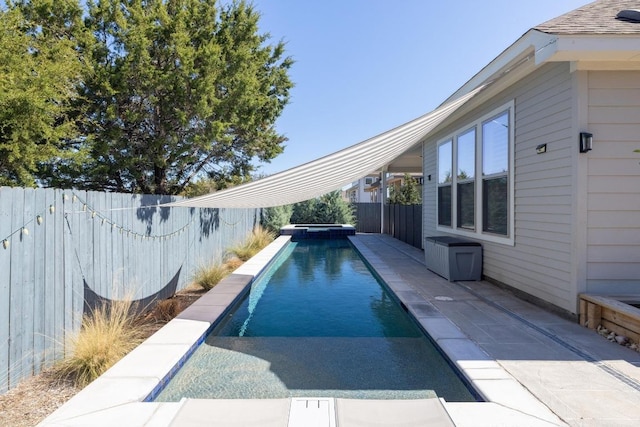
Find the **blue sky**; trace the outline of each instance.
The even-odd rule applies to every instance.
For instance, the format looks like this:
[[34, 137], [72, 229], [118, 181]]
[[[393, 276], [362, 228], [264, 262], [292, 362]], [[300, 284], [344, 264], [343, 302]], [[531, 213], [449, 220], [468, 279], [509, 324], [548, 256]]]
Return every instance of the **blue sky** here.
[[258, 173], [271, 174], [291, 168], [355, 144], [415, 118], [432, 110], [532, 27], [590, 2], [586, 0], [463, 0], [454, 1], [414, 0], [253, 0], [253, 4], [261, 14], [260, 33], [270, 32], [271, 42], [286, 41], [286, 54], [296, 60], [289, 74], [296, 85], [291, 92], [291, 100], [276, 123], [277, 131], [289, 138], [284, 152], [269, 164], [261, 164]]

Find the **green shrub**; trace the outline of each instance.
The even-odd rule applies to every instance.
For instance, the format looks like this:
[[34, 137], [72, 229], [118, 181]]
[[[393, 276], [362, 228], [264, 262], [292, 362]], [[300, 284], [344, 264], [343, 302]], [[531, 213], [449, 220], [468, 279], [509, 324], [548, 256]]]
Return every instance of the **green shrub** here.
[[283, 205], [285, 206], [270, 207], [262, 210], [262, 214], [261, 223], [263, 227], [275, 234], [278, 235], [282, 227], [290, 223], [293, 211], [293, 205]]
[[291, 224], [348, 224], [355, 225], [354, 207], [344, 200], [339, 191], [334, 191], [326, 194], [318, 198], [296, 203], [293, 207], [291, 219]]

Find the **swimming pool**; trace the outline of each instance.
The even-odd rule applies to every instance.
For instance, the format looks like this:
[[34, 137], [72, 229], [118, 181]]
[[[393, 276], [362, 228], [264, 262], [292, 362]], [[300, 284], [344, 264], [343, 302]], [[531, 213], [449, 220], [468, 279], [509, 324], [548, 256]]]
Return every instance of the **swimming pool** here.
[[406, 398], [442, 397], [449, 401], [475, 401], [474, 396], [433, 344], [369, 268], [347, 239], [330, 240], [306, 240], [290, 243], [265, 272], [252, 285], [250, 291], [207, 337], [154, 401], [164, 402], [177, 401], [183, 398], [272, 398], [295, 397]]

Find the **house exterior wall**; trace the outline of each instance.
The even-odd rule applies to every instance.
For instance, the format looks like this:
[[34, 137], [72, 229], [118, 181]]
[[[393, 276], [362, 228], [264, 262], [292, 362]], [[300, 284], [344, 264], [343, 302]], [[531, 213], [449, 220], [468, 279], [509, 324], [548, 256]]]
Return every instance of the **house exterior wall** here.
[[588, 76], [588, 98], [587, 105], [588, 131], [594, 134], [593, 150], [588, 153], [587, 192], [588, 196], [587, 211], [587, 257], [586, 292], [610, 294], [640, 293], [640, 154], [633, 151], [640, 148], [640, 71], [589, 71]]
[[[436, 227], [437, 221], [437, 145], [439, 141], [507, 102], [514, 101], [514, 210], [515, 228], [513, 245], [490, 242], [478, 239], [483, 245], [483, 275], [572, 312], [576, 313], [576, 258], [573, 251], [575, 200], [573, 189], [576, 164], [577, 140], [575, 120], [576, 110], [572, 96], [576, 82], [567, 63], [546, 64], [526, 78], [428, 139], [423, 145], [424, 173], [425, 178], [423, 190], [423, 236], [447, 234]], [[536, 146], [547, 143], [547, 153], [536, 154]]]

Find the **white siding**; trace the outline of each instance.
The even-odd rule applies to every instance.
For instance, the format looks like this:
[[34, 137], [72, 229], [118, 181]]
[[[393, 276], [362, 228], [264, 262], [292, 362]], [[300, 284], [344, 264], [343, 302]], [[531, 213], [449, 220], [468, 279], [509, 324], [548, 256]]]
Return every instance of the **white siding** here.
[[640, 154], [633, 151], [640, 148], [640, 71], [610, 72], [593, 72], [588, 73], [588, 112], [589, 130], [594, 136], [593, 150], [588, 153], [587, 254], [587, 291], [612, 294], [621, 293], [640, 293]]
[[[575, 286], [572, 282], [573, 201], [572, 182], [572, 150], [577, 150], [577, 136], [573, 135], [572, 78], [568, 63], [545, 65], [521, 82], [426, 142], [423, 155], [425, 176], [432, 175], [432, 181], [425, 180], [423, 224], [425, 236], [441, 234], [436, 231], [436, 178], [436, 144], [439, 139], [449, 133], [464, 126], [502, 104], [515, 99], [515, 246], [483, 242], [483, 275], [561, 307], [572, 312], [576, 312]], [[547, 153], [536, 155], [536, 145], [547, 143]]]

